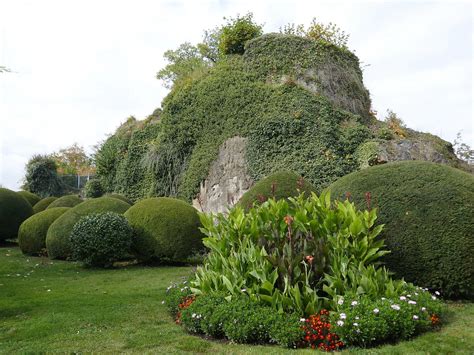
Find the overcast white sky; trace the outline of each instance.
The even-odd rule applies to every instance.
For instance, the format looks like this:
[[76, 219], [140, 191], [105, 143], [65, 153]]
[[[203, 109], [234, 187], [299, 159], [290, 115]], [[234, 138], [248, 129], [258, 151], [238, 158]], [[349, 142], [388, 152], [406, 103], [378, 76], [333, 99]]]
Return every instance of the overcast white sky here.
[[387, 108], [391, 108], [412, 128], [432, 133], [452, 142], [461, 129], [465, 142], [474, 147], [473, 96], [473, 7], [471, 1], [320, 1], [238, 0], [174, 1], [170, 0], [98, 1], [43, 1], [0, 0], [0, 64], [11, 68], [14, 73], [0, 74], [0, 185], [17, 190], [24, 174], [24, 165], [34, 153], [49, 153], [77, 142], [90, 151], [92, 146], [102, 140], [130, 115], [143, 119], [159, 106], [167, 91], [155, 77], [157, 71], [165, 65], [162, 55], [168, 49], [174, 49], [187, 40], [193, 43], [200, 41], [203, 31], [224, 23], [222, 17], [253, 12], [258, 23], [265, 23], [265, 32], [278, 31], [279, 27], [290, 22], [308, 24], [314, 16], [323, 22], [333, 22], [350, 34], [349, 46], [366, 66], [364, 70], [364, 83], [370, 91], [374, 108], [382, 119]]

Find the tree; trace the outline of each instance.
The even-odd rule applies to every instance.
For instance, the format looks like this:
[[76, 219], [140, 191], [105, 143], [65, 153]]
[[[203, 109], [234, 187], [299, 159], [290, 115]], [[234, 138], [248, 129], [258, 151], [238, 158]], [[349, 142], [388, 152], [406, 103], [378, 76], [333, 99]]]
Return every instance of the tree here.
[[179, 46], [177, 50], [169, 50], [164, 53], [164, 57], [169, 63], [157, 73], [157, 78], [163, 81], [165, 87], [170, 88], [175, 84], [186, 80], [196, 75], [200, 75], [210, 67], [210, 63], [203, 58], [199, 49], [188, 42], [185, 42]]
[[252, 13], [249, 13], [241, 17], [238, 14], [236, 18], [229, 18], [226, 25], [222, 27], [219, 33], [219, 41], [218, 47], [220, 55], [239, 54], [243, 54], [244, 52], [246, 42], [263, 34], [263, 30], [262, 25], [259, 25], [254, 22]]
[[64, 186], [57, 173], [57, 166], [55, 161], [50, 156], [44, 155], [34, 155], [28, 162], [25, 168], [26, 172], [22, 188], [38, 195], [42, 198], [52, 196], [59, 196], [63, 194], [64, 190]]
[[56, 163], [58, 168], [58, 173], [64, 175], [89, 175], [95, 173], [95, 167], [93, 166], [92, 159], [85, 153], [84, 148], [76, 143], [75, 142], [72, 146], [62, 149], [57, 152], [52, 154], [51, 157]]
[[461, 132], [458, 132], [454, 141], [453, 148], [458, 158], [470, 164], [474, 164], [474, 149], [470, 149], [472, 148], [467, 144], [463, 142], [462, 143], [462, 139]]
[[349, 37], [350, 36], [343, 31], [335, 24], [331, 22], [329, 24], [325, 24], [318, 22], [316, 18], [313, 19], [309, 26], [305, 29], [305, 26], [300, 24], [301, 25], [288, 24], [281, 28], [280, 27], [280, 32], [286, 34], [295, 35], [309, 38], [315, 40], [321, 40], [335, 45], [339, 47], [347, 49], [347, 45]]

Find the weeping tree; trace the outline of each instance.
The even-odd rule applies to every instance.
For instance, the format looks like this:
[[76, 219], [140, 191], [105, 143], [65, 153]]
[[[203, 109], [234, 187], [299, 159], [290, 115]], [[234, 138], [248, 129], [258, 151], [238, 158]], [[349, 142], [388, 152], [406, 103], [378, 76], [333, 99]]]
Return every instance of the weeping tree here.
[[28, 162], [25, 168], [26, 172], [22, 188], [38, 195], [42, 198], [52, 196], [59, 196], [63, 194], [64, 190], [64, 186], [57, 173], [57, 164], [52, 158], [46, 155], [34, 155]]

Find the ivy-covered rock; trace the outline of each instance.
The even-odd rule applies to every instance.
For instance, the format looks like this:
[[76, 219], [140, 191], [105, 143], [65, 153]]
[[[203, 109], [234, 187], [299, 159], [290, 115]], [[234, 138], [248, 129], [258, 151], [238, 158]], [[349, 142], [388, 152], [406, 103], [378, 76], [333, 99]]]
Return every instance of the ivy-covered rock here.
[[183, 261], [194, 253], [200, 251], [203, 247], [202, 240], [203, 236], [199, 229], [201, 225], [197, 210], [185, 202], [177, 199], [161, 197], [162, 198], [151, 198], [139, 201], [126, 212], [125, 216], [135, 232], [133, 247], [139, 258], [144, 260], [153, 259], [166, 259], [174, 261]]
[[284, 198], [295, 197], [304, 192], [308, 197], [312, 192], [316, 192], [314, 186], [302, 177], [292, 172], [286, 171], [282, 171], [273, 174], [259, 181], [248, 191], [240, 199], [239, 204], [245, 209], [250, 209], [255, 204], [260, 204], [271, 198], [278, 200]]
[[378, 208], [378, 221], [385, 225], [382, 233], [386, 244], [391, 253], [384, 257], [389, 269], [406, 280], [430, 289], [441, 290], [446, 297], [461, 297], [473, 299], [474, 295], [474, 214], [474, 176], [446, 165], [415, 161], [411, 161], [386, 164], [372, 167], [344, 176], [329, 187], [334, 199], [344, 199], [348, 196], [361, 208]]
[[18, 193], [5, 188], [0, 188], [0, 241], [17, 237], [18, 230], [22, 222], [28, 218], [33, 214], [33, 209], [28, 201]]
[[131, 206], [127, 203], [114, 198], [104, 197], [87, 200], [72, 208], [57, 219], [49, 228], [46, 239], [46, 245], [48, 254], [51, 259], [67, 259], [72, 257], [72, 248], [70, 238], [71, 232], [74, 226], [82, 217], [92, 214], [104, 212], [114, 212], [122, 214]]
[[33, 209], [34, 213], [38, 213], [46, 209], [50, 204], [56, 200], [57, 200], [57, 197], [47, 197], [41, 200], [33, 206]]
[[45, 242], [48, 229], [52, 223], [69, 209], [68, 207], [59, 207], [42, 211], [33, 215], [22, 223], [19, 229], [18, 238], [19, 247], [24, 254], [31, 255], [38, 255], [47, 247]]
[[18, 194], [25, 198], [30, 204], [33, 208], [37, 202], [38, 203], [41, 199], [42, 198], [37, 195], [28, 191], [21, 190], [23, 191], [18, 191]]
[[76, 195], [67, 195], [59, 198], [52, 202], [47, 208], [47, 209], [61, 207], [74, 207], [84, 201], [81, 198]]

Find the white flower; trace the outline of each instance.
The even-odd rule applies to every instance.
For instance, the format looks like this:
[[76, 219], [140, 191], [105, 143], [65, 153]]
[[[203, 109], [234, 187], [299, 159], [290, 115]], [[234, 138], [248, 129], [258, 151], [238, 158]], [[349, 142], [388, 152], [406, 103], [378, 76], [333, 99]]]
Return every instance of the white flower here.
[[410, 304], [414, 304], [412, 305], [417, 304], [417, 302], [412, 300], [409, 300], [408, 303]]
[[307, 320], [304, 318], [300, 318], [300, 322], [304, 322]]
[[422, 311], [426, 311], [426, 308], [424, 307], [421, 308]]
[[51, 292], [51, 289], [48, 289], [47, 292]]
[[438, 296], [440, 296], [440, 292], [436, 291], [435, 290], [435, 294]]
[[401, 296], [400, 299], [401, 300], [403, 301], [407, 299], [406, 298], [405, 296]]
[[248, 291], [244, 288], [240, 290], [242, 291], [240, 292], [244, 292]]
[[360, 333], [361, 332], [360, 329], [356, 329], [356, 333]]
[[172, 287], [173, 286], [169, 286], [168, 288], [167, 286], [167, 291], [169, 291]]
[[417, 320], [420, 318], [416, 315], [413, 315], [413, 320]]
[[386, 298], [382, 297], [381, 300], [386, 300]]
[[341, 298], [338, 300], [338, 304], [341, 305], [344, 303], [344, 300], [345, 299]]
[[409, 298], [411, 298], [411, 295], [409, 294], [405, 295]]
[[359, 320], [359, 317], [357, 316], [354, 318], [357, 320]]
[[346, 319], [346, 314], [345, 313], [341, 313], [340, 315], [340, 319]]
[[358, 327], [358, 323], [353, 323], [353, 326]]
[[192, 318], [195, 318], [196, 316], [196, 314], [194, 312], [192, 315]]
[[376, 314], [378, 314], [380, 312], [378, 308], [376, 308], [372, 311]]
[[415, 296], [418, 296], [418, 294], [419, 293], [415, 292]]
[[337, 321], [337, 325], [341, 327], [345, 324], [344, 323], [342, 320], [338, 320], [340, 321]]
[[355, 306], [359, 303], [357, 301], [352, 301], [351, 306]]
[[392, 305], [391, 304], [391, 308], [398, 311], [399, 309], [400, 311], [400, 306], [396, 304]]
[[164, 299], [161, 303], [161, 304], [165, 304], [165, 303]]
[[436, 297], [436, 296], [433, 295], [432, 298], [434, 300], [438, 299]]

